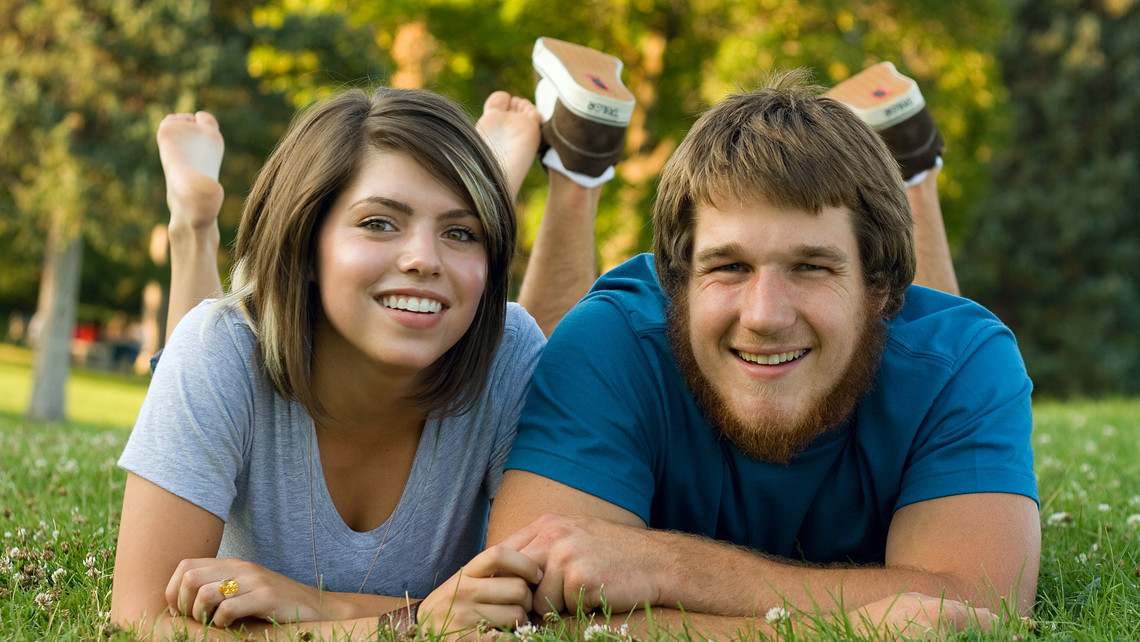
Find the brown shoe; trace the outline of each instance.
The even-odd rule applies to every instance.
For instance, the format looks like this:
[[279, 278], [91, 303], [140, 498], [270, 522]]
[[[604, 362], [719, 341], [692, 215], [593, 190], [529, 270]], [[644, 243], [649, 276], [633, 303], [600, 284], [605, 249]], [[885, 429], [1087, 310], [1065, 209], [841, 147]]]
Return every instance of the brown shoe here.
[[625, 134], [635, 103], [633, 95], [622, 83], [620, 76], [622, 63], [618, 58], [583, 46], [541, 36], [535, 43], [532, 59], [538, 79], [535, 102], [544, 120], [542, 131], [544, 144], [555, 149], [565, 169], [591, 177], [599, 177], [620, 160], [624, 151]]
[[943, 139], [928, 110], [917, 84], [911, 79], [899, 73], [891, 62], [883, 62], [870, 67], [834, 87], [825, 94], [850, 106], [862, 120], [878, 131], [899, 164], [905, 181], [919, 173], [932, 168], [945, 149]]

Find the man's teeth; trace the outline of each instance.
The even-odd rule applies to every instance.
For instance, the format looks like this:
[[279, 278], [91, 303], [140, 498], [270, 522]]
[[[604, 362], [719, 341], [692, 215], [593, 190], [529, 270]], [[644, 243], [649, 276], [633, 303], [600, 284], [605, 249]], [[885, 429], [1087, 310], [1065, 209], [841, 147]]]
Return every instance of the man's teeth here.
[[799, 358], [808, 351], [804, 349], [774, 354], [756, 354], [737, 351], [738, 356], [742, 359], [746, 361], [762, 365], [776, 365]]
[[442, 304], [438, 301], [426, 298], [410, 297], [390, 295], [381, 298], [381, 302], [385, 307], [421, 313], [438, 313], [442, 308]]

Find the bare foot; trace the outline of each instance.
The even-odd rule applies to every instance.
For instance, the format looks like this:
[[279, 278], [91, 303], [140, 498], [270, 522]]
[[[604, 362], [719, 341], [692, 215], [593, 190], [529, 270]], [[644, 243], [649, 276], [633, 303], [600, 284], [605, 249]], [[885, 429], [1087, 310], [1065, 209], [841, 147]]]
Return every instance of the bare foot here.
[[486, 99], [483, 114], [477, 122], [477, 128], [500, 160], [508, 180], [513, 198], [517, 198], [520, 188], [535, 158], [541, 139], [541, 118], [535, 105], [527, 99], [510, 95], [504, 91], [495, 91]]
[[171, 212], [171, 233], [194, 233], [215, 228], [224, 197], [224, 190], [218, 179], [224, 148], [224, 142], [216, 118], [207, 112], [200, 111], [195, 114], [170, 114], [161, 121], [157, 134], [160, 157], [166, 179], [167, 202]]

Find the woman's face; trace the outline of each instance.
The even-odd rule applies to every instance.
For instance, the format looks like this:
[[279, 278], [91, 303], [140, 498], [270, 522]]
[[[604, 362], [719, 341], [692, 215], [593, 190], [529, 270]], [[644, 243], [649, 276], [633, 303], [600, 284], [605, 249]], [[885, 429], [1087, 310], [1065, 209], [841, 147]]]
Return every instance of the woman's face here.
[[487, 255], [480, 218], [459, 196], [441, 184], [419, 164], [404, 153], [371, 151], [366, 155], [355, 181], [339, 196], [318, 231], [316, 279], [321, 306], [314, 341], [325, 356], [334, 356], [338, 365], [350, 368], [353, 359], [361, 359], [363, 367], [379, 367], [390, 373], [417, 374], [433, 364], [463, 336], [475, 317], [487, 280]]

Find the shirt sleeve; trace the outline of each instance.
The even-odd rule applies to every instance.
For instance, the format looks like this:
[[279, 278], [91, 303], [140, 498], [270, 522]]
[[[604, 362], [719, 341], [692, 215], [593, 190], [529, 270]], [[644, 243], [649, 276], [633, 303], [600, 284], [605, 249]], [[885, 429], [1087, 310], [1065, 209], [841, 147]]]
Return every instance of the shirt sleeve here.
[[1031, 441], [1032, 423], [1031, 394], [1032, 386], [1011, 331], [995, 320], [978, 330], [951, 366], [949, 378], [930, 406], [910, 453], [910, 462], [905, 471], [896, 508], [912, 503], [957, 494], [992, 492], [1019, 494], [1038, 500]]
[[624, 310], [606, 297], [594, 295], [580, 303], [559, 324], [539, 361], [519, 426], [519, 433], [506, 467], [535, 473], [595, 496], [637, 514], [648, 523], [654, 487], [654, 439], [646, 432], [660, 421], [659, 387], [653, 383], [658, 373]]
[[496, 404], [502, 406], [497, 416], [499, 424], [495, 433], [495, 443], [488, 466], [486, 481], [489, 498], [495, 496], [502, 479], [505, 463], [516, 435], [519, 419], [532, 376], [546, 342], [546, 338], [534, 319], [517, 303], [509, 303], [503, 338], [495, 358], [489, 384], [489, 393]]
[[242, 470], [254, 408], [252, 348], [252, 335], [246, 327], [235, 324], [236, 314], [226, 311], [214, 313], [214, 302], [206, 302], [198, 306], [180, 322], [163, 353], [161, 366], [157, 368], [124, 451], [118, 462], [121, 467], [226, 520], [236, 492], [236, 481]]

